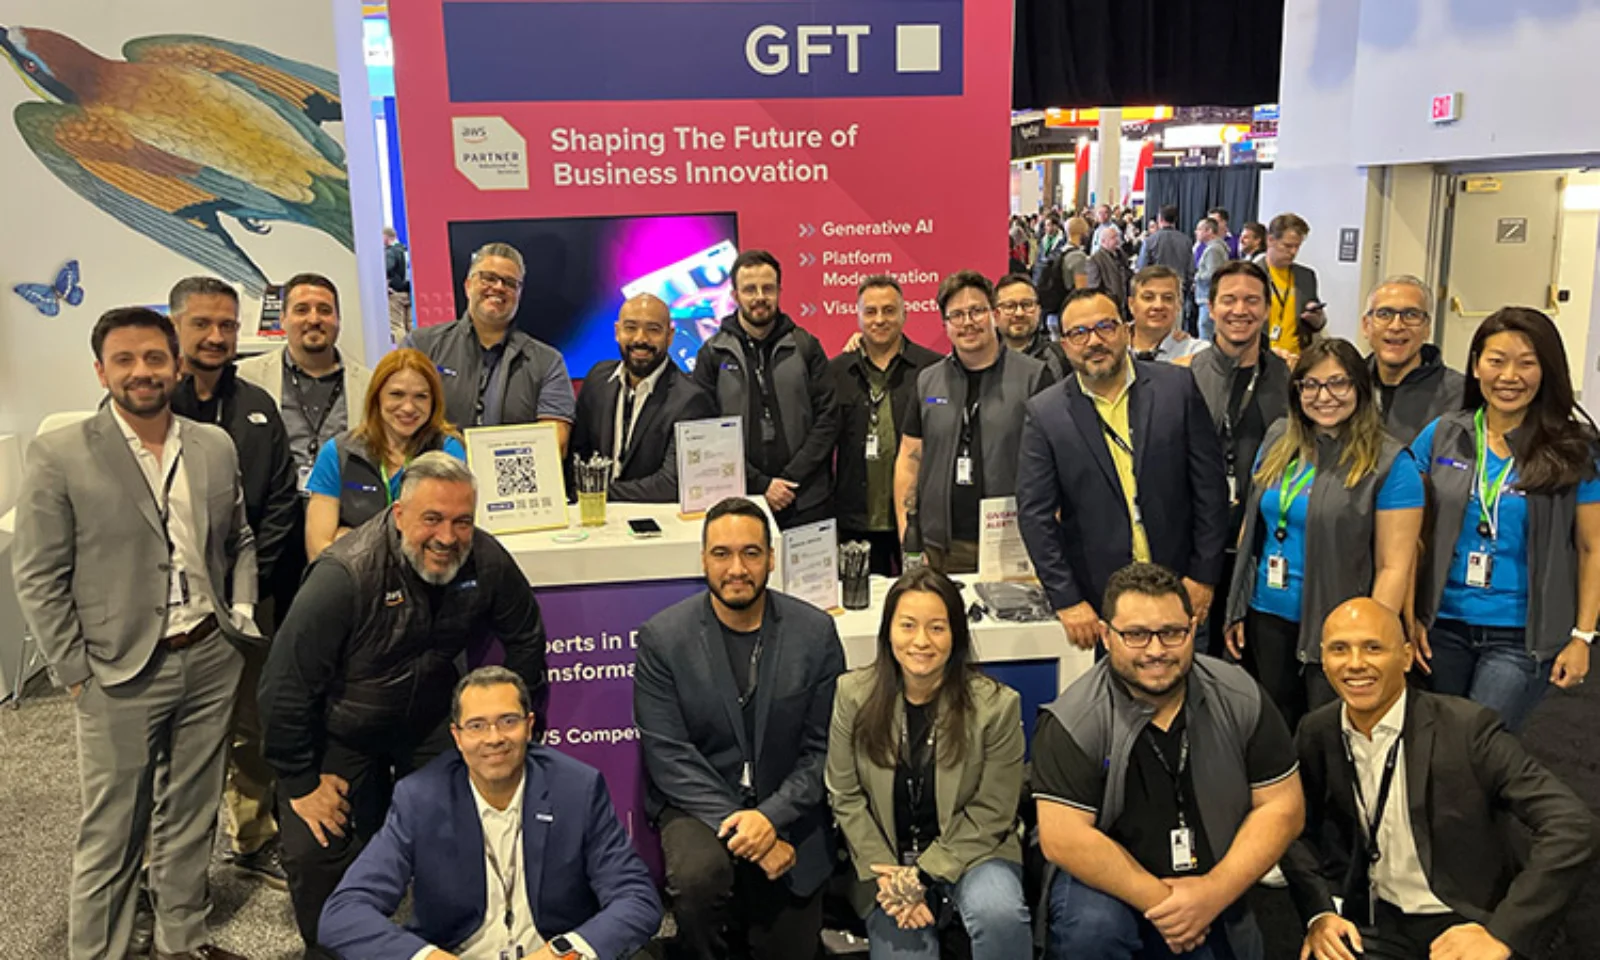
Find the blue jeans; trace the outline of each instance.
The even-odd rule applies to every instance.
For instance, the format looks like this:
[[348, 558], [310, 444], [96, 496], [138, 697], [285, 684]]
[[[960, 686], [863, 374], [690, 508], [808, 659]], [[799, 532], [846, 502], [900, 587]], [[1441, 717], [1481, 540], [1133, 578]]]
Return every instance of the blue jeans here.
[[1253, 918], [1246, 913], [1240, 926], [1248, 935], [1248, 943], [1230, 944], [1224, 931], [1225, 919], [1247, 909], [1240, 902], [1214, 921], [1203, 945], [1180, 955], [1173, 954], [1156, 928], [1131, 906], [1072, 877], [1064, 870], [1057, 870], [1049, 892], [1049, 930], [1044, 960], [1161, 960], [1180, 956], [1186, 960], [1264, 960], [1264, 946]]
[[1201, 340], [1210, 341], [1214, 333], [1214, 326], [1210, 312], [1209, 303], [1205, 300], [1200, 300], [1198, 307], [1197, 337]]
[[1477, 627], [1458, 621], [1438, 620], [1429, 632], [1428, 638], [1432, 651], [1432, 689], [1440, 693], [1465, 697], [1497, 711], [1509, 732], [1518, 733], [1548, 688], [1552, 661], [1538, 661], [1526, 648], [1526, 632], [1523, 628]]
[[[1032, 938], [1029, 915], [1024, 899], [1020, 865], [995, 858], [967, 871], [951, 890], [952, 903], [970, 938], [973, 960], [1012, 960], [1032, 957]], [[880, 908], [875, 907], [866, 920], [872, 960], [902, 960], [906, 958], [924, 958], [938, 960], [940, 953], [938, 933], [933, 927], [904, 931]]]

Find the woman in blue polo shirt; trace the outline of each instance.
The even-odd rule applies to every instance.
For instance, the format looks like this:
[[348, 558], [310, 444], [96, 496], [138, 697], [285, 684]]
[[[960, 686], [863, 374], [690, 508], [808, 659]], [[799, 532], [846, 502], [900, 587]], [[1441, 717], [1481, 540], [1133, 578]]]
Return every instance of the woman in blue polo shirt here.
[[1411, 600], [1413, 568], [1425, 505], [1423, 483], [1406, 449], [1384, 433], [1367, 364], [1353, 345], [1342, 339], [1320, 339], [1301, 353], [1292, 374], [1288, 416], [1269, 427], [1253, 478], [1229, 598], [1227, 648], [1259, 680], [1293, 730], [1307, 710], [1335, 698], [1320, 668], [1321, 625], [1330, 611], [1353, 596], [1370, 596], [1400, 613]]
[[432, 363], [419, 351], [403, 348], [387, 354], [374, 370], [365, 401], [363, 423], [327, 441], [319, 452], [306, 486], [309, 496], [306, 513], [305, 542], [308, 559], [314, 559], [341, 535], [384, 511], [399, 496], [405, 465], [422, 453], [439, 449], [465, 461], [465, 450], [456, 429], [444, 420], [442, 382]]
[[1576, 405], [1564, 347], [1553, 321], [1536, 310], [1508, 306], [1487, 317], [1475, 334], [1470, 348], [1463, 409], [1436, 419], [1413, 441], [1412, 452], [1429, 477], [1437, 512], [1417, 591], [1417, 665], [1432, 676], [1435, 691], [1467, 697], [1498, 710], [1508, 729], [1518, 732], [1550, 683], [1568, 689], [1584, 681], [1600, 605], [1600, 486], [1595, 427]]

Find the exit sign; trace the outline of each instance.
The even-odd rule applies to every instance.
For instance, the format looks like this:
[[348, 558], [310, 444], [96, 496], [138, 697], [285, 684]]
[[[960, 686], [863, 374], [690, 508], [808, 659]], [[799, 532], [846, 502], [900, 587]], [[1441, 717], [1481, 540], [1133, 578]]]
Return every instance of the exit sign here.
[[1432, 98], [1430, 120], [1436, 124], [1450, 123], [1460, 119], [1462, 93], [1456, 92], [1437, 95]]

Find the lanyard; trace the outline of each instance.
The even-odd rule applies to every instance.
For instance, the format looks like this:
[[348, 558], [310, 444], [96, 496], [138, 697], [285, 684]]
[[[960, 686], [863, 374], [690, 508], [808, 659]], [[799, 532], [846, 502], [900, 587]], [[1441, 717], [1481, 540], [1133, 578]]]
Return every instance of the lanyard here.
[[1107, 437], [1120, 449], [1131, 458], [1134, 457], [1134, 450], [1129, 441], [1118, 434], [1104, 417], [1099, 415], [1097, 410], [1097, 416], [1100, 420], [1102, 428]]
[[908, 826], [912, 836], [913, 854], [921, 854], [920, 827], [916, 812], [923, 802], [929, 769], [935, 756], [937, 721], [930, 716], [928, 734], [922, 745], [926, 747], [926, 753], [914, 754], [908, 741], [909, 711], [902, 719], [900, 734], [900, 752], [907, 766], [906, 782], [912, 817]]
[[[1299, 495], [1314, 479], [1316, 472], [1315, 465], [1309, 465], [1293, 479], [1292, 485], [1288, 469], [1286, 468], [1279, 487], [1278, 514], [1274, 537], [1280, 542], [1286, 539], [1289, 513], [1293, 503]], [[1295, 460], [1291, 466], [1299, 462]]]
[[1162, 767], [1173, 781], [1178, 819], [1178, 828], [1186, 828], [1185, 799], [1183, 776], [1188, 762], [1190, 749], [1186, 726], [1180, 733], [1179, 759], [1175, 770], [1168, 761], [1155, 736], [1147, 726], [1145, 730], [1146, 739]]
[[342, 398], [343, 376], [336, 380], [325, 405], [320, 411], [314, 424], [309, 414], [307, 398], [298, 371], [285, 353], [285, 365], [289, 374], [297, 399], [297, 409], [302, 420], [310, 429], [310, 437], [308, 443], [309, 454], [314, 460], [319, 451], [322, 430], [326, 424], [335, 405]]
[[1480, 408], [1475, 415], [1476, 467], [1476, 482], [1480, 512], [1479, 533], [1495, 540], [1498, 535], [1499, 507], [1503, 488], [1514, 465], [1514, 456], [1508, 460], [1496, 479], [1489, 481], [1487, 462], [1489, 451], [1487, 441], [1484, 410]]
[[[386, 505], [392, 506], [394, 499], [391, 483], [391, 477], [388, 471], [387, 464], [385, 463], [380, 465], [380, 475], [382, 479], [382, 484], [383, 492], [386, 498]], [[395, 475], [396, 479], [403, 475], [405, 467], [403, 465]]]
[[758, 630], [756, 639], [753, 646], [749, 663], [747, 676], [748, 680], [746, 692], [738, 698], [741, 707], [746, 706], [755, 696], [758, 683], [759, 664], [764, 644], [764, 623]]
[[515, 826], [512, 839], [512, 854], [509, 865], [509, 874], [502, 868], [485, 829], [484, 834], [485, 853], [490, 867], [503, 892], [503, 922], [505, 926], [508, 945], [508, 952], [514, 944], [513, 930], [514, 920], [514, 898], [518, 877], [518, 865], [517, 856], [521, 841], [522, 823], [519, 816]]
[[[170, 515], [170, 497], [179, 470], [181, 466], [182, 448], [180, 447], [166, 475], [160, 497], [156, 502], [158, 513], [170, 558], [175, 550], [175, 546], [172, 540], [169, 527]], [[156, 499], [152, 489], [152, 498]]]
[[1354, 769], [1354, 758], [1349, 742], [1349, 735], [1344, 736], [1345, 755], [1352, 767], [1352, 780], [1358, 806], [1366, 827], [1369, 846], [1369, 862], [1376, 865], [1381, 855], [1378, 843], [1378, 832], [1390, 792], [1402, 738], [1397, 736], [1386, 756], [1384, 770], [1375, 804], [1369, 809], [1364, 797], [1359, 772]]
[[1251, 368], [1251, 375], [1244, 393], [1242, 394], [1237, 413], [1233, 410], [1231, 404], [1226, 402], [1223, 421], [1224, 436], [1231, 458], [1233, 433], [1236, 427], [1235, 417], [1242, 417], [1249, 406], [1256, 390], [1262, 364], [1259, 359], [1257, 363]]

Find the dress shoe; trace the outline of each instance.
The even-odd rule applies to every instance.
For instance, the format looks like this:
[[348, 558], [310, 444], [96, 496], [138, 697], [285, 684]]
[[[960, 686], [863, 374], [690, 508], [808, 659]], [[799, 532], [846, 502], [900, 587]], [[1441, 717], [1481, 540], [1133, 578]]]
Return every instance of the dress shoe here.
[[264, 882], [275, 889], [283, 891], [288, 890], [288, 878], [281, 859], [281, 848], [277, 840], [272, 840], [255, 852], [248, 854], [229, 853], [225, 859], [228, 864]]
[[249, 960], [246, 957], [220, 948], [213, 945], [207, 944], [193, 950], [177, 953], [165, 953], [158, 950], [152, 954], [153, 960]]

